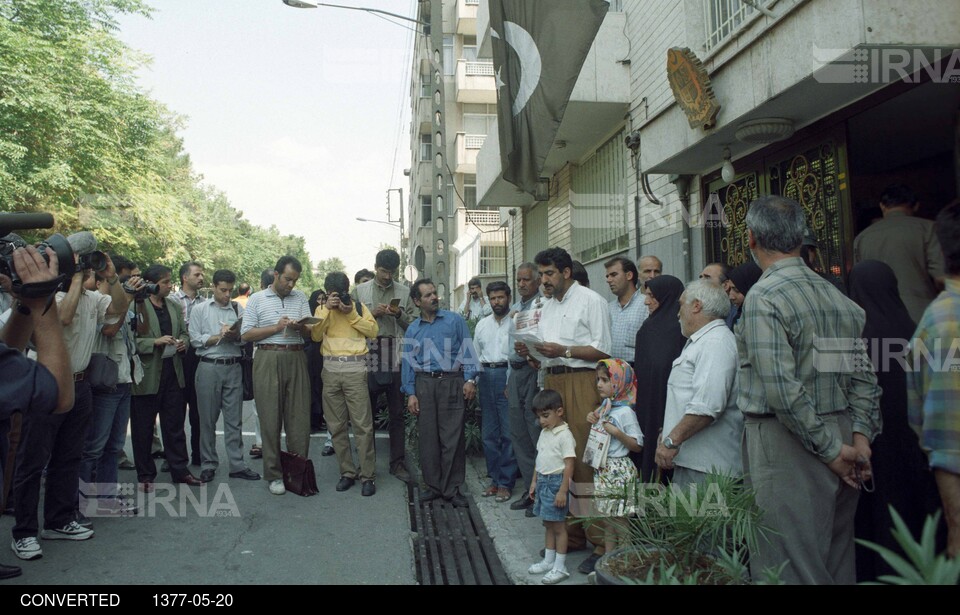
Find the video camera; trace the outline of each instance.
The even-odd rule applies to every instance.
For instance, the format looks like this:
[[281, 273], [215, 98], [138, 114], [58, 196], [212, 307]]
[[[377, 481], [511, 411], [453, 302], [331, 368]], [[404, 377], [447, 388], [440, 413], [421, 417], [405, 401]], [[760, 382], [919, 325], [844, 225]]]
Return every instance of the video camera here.
[[52, 249], [57, 255], [59, 263], [59, 276], [47, 282], [24, 285], [15, 269], [13, 258], [13, 250], [29, 245], [12, 231], [54, 227], [54, 218], [51, 214], [17, 212], [19, 213], [0, 213], [0, 273], [9, 277], [13, 284], [14, 292], [21, 296], [31, 298], [47, 296], [67, 285], [75, 272], [74, 251], [67, 239], [56, 232], [36, 247], [45, 260], [49, 264], [48, 248]]
[[143, 301], [151, 295], [158, 295], [160, 292], [159, 284], [146, 282], [140, 290], [136, 290], [127, 284], [128, 280], [132, 276], [128, 275], [122, 275], [119, 279], [123, 286], [124, 291], [130, 294], [134, 294], [135, 301]]

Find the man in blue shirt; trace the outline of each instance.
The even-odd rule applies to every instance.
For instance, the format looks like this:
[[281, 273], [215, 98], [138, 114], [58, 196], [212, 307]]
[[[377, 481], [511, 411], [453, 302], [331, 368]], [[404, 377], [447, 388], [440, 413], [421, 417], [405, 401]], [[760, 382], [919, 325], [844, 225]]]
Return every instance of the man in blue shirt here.
[[410, 296], [422, 315], [407, 327], [403, 343], [402, 362], [402, 392], [408, 395], [407, 409], [418, 417], [421, 473], [428, 490], [421, 497], [421, 501], [427, 502], [441, 497], [458, 508], [469, 505], [459, 490], [465, 479], [465, 404], [459, 399], [472, 400], [476, 393], [477, 361], [469, 331], [463, 318], [451, 311], [440, 310], [436, 287], [430, 279], [419, 279], [411, 286]]

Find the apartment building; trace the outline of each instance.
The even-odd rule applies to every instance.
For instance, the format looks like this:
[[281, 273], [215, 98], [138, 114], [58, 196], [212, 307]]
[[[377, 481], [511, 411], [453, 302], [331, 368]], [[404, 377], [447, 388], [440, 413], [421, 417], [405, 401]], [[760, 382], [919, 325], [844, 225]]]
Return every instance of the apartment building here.
[[[536, 196], [523, 193], [502, 178], [497, 130], [490, 130], [477, 158], [477, 205], [499, 209], [508, 237], [508, 271], [549, 245], [563, 246], [586, 265], [594, 289], [606, 294], [602, 263], [614, 255], [656, 254], [664, 261], [664, 273], [692, 279], [707, 261], [739, 264], [749, 258], [744, 219], [748, 202], [763, 194], [782, 194], [800, 201], [821, 247], [822, 268], [842, 278], [852, 265], [852, 238], [870, 223], [880, 193], [888, 184], [907, 183], [921, 194], [924, 215], [931, 217], [958, 194], [958, 110], [960, 106], [960, 5], [950, 0], [919, 0], [914, 2], [842, 0], [614, 0], [582, 70], [544, 169]], [[481, 0], [477, 17], [478, 59], [491, 59], [488, 0]]]

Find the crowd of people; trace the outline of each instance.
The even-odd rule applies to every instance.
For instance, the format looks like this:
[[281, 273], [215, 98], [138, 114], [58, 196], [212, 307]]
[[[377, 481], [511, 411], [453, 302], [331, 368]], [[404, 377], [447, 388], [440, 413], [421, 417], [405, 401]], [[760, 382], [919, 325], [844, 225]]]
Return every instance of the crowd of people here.
[[[468, 296], [458, 311], [443, 310], [433, 280], [419, 278], [408, 287], [394, 280], [401, 260], [393, 249], [377, 252], [373, 271], [359, 271], [352, 287], [345, 272], [331, 272], [310, 297], [295, 288], [303, 265], [289, 255], [263, 273], [258, 293], [227, 269], [213, 272], [210, 298], [202, 296], [207, 274], [202, 264], [188, 261], [179, 269], [175, 294], [172, 270], [160, 264], [144, 269], [115, 254], [101, 269], [78, 268], [66, 289], [48, 298], [21, 290], [57, 278], [57, 256], [19, 247], [12, 256], [24, 287], [14, 292], [0, 341], [4, 378], [0, 417], [0, 459], [7, 477], [4, 506], [15, 516], [10, 549], [23, 561], [42, 556], [41, 539], [82, 541], [94, 535], [92, 516], [136, 513], [136, 503], [118, 493], [118, 468], [131, 467], [123, 454], [129, 431], [139, 489], [154, 491], [160, 459], [172, 482], [194, 487], [219, 479], [217, 424], [222, 420], [228, 479], [265, 481], [270, 494], [285, 494], [281, 450], [309, 458], [310, 432], [329, 431], [322, 455], [335, 455], [340, 472], [335, 491], [347, 491], [359, 481], [363, 497], [376, 495], [375, 412], [380, 401], [389, 416], [389, 472], [404, 482], [414, 479], [406, 460], [405, 411], [417, 416], [421, 499], [464, 508], [466, 406], [476, 397], [480, 406], [483, 450], [490, 483], [481, 494], [544, 521], [545, 555], [529, 569], [549, 585], [567, 579], [566, 554], [571, 549], [594, 549], [578, 570], [589, 574], [602, 554], [629, 540], [625, 526], [639, 511], [624, 486], [643, 483], [703, 486], [714, 472], [741, 478], [753, 491], [771, 532], [749, 559], [754, 577], [776, 568], [786, 583], [850, 583], [884, 574], [884, 563], [854, 548], [854, 535], [890, 545], [890, 503], [916, 533], [925, 516], [943, 503], [949, 554], [960, 551], [960, 367], [950, 361], [960, 327], [960, 204], [944, 208], [936, 224], [912, 219], [909, 232], [871, 228], [856, 239], [858, 262], [849, 275], [849, 298], [818, 262], [801, 206], [790, 199], [770, 196], [752, 202], [746, 218], [752, 262], [733, 268], [713, 262], [688, 284], [664, 271], [661, 259], [615, 257], [604, 264], [611, 302], [592, 290], [566, 249], [550, 248], [515, 268], [515, 295], [507, 282], [470, 280]], [[909, 214], [911, 194], [897, 187], [884, 193], [884, 220]], [[255, 404], [256, 443], [246, 452], [241, 430], [244, 400]], [[911, 252], [911, 261], [933, 261], [919, 272], [882, 262]], [[597, 534], [574, 519], [586, 511], [606, 517]], [[100, 356], [117, 365], [115, 383], [102, 383]], [[876, 354], [903, 339], [899, 361]], [[840, 361], [832, 361], [827, 341], [841, 343]], [[19, 575], [19, 567], [2, 565], [0, 579]], [[42, 475], [45, 479], [43, 519], [37, 518]], [[262, 457], [260, 474], [248, 463]], [[904, 275], [929, 277], [922, 285]]]

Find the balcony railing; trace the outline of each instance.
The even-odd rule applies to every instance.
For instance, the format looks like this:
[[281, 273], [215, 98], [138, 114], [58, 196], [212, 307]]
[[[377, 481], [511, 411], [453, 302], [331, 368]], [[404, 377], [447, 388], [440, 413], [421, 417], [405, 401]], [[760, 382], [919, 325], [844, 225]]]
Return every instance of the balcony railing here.
[[465, 74], [468, 76], [495, 76], [495, 72], [493, 62], [489, 61], [480, 62], [474, 61], [475, 62], [467, 61], [465, 64]]
[[478, 150], [481, 149], [486, 138], [486, 135], [475, 135], [467, 134], [464, 138], [464, 144], [466, 149], [474, 149]]
[[492, 229], [497, 229], [500, 225], [500, 216], [499, 211], [481, 210], [467, 210], [467, 215], [470, 221], [481, 227], [488, 227]]

